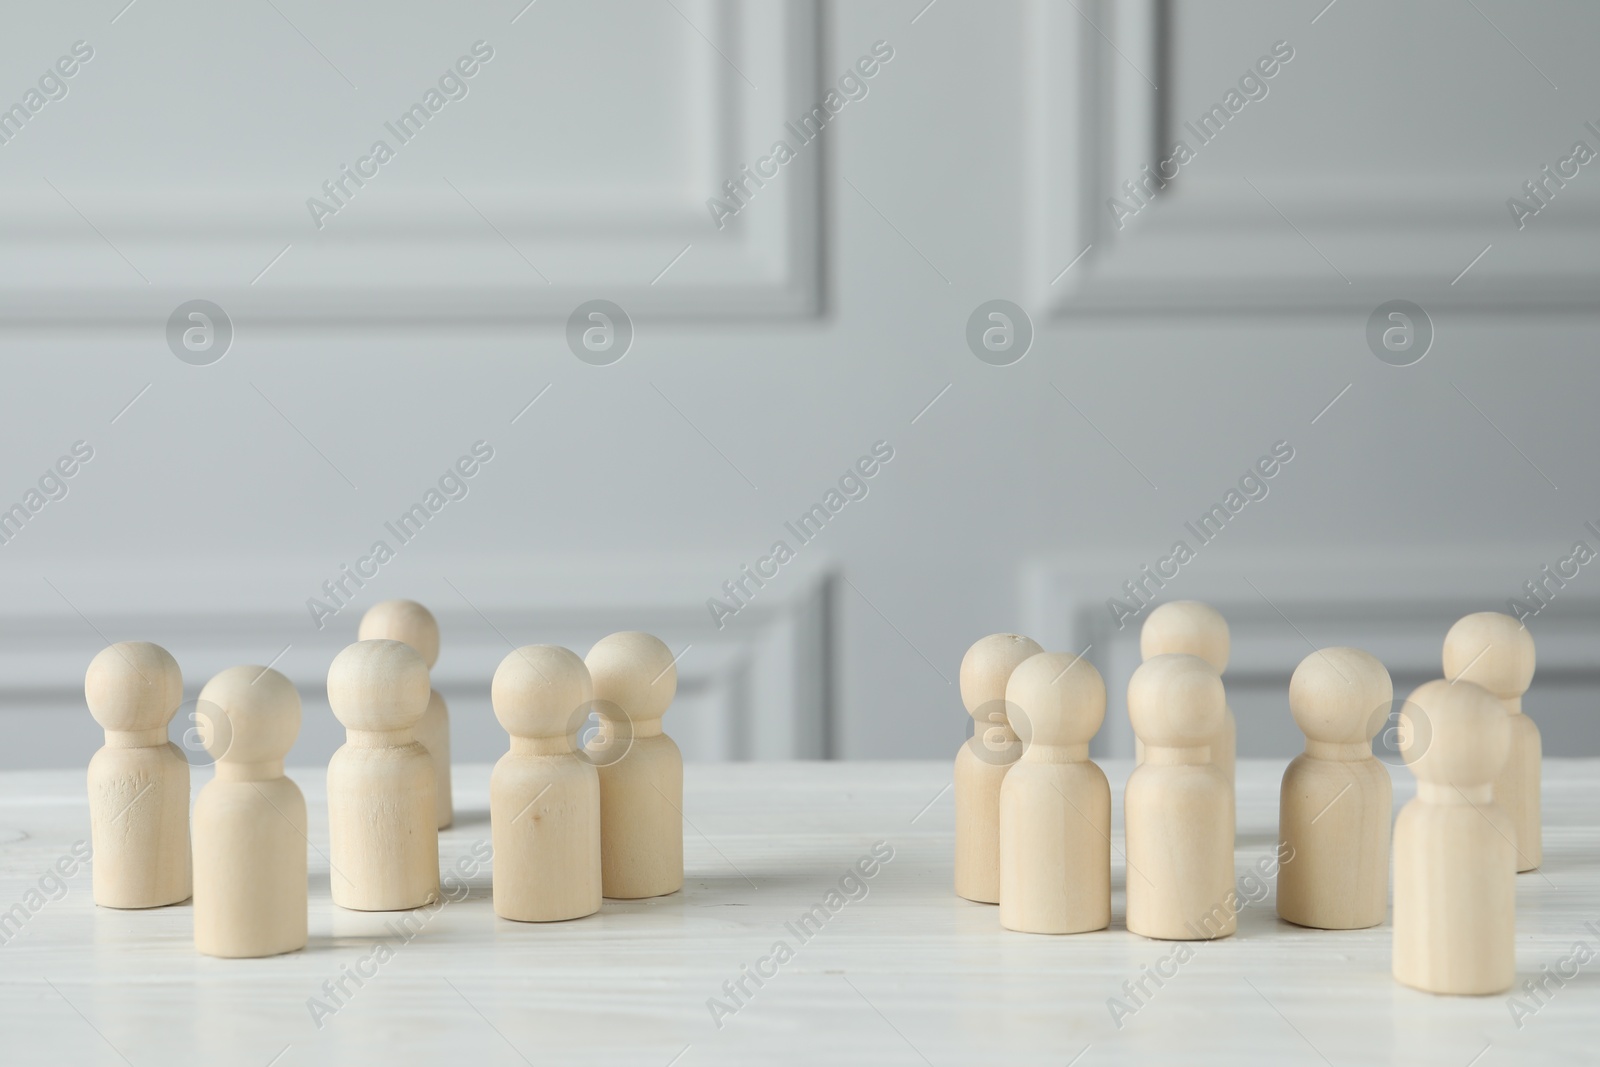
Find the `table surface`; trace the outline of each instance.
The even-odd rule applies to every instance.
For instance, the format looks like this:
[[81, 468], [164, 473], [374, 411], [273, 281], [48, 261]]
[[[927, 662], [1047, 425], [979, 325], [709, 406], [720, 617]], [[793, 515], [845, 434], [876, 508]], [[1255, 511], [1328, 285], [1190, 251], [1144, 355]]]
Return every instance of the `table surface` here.
[[[310, 944], [305, 951], [263, 960], [218, 960], [195, 954], [188, 905], [134, 912], [94, 908], [86, 869], [0, 948], [0, 1056], [6, 1063], [271, 1065], [384, 1063], [610, 1063], [656, 1067], [777, 1062], [906, 1064], [1363, 1063], [1489, 1067], [1557, 1055], [1567, 1062], [1593, 1062], [1600, 1031], [1599, 761], [1545, 761], [1545, 867], [1518, 877], [1518, 982], [1567, 965], [1580, 941], [1598, 958], [1515, 1013], [1510, 996], [1434, 997], [1399, 986], [1390, 979], [1390, 927], [1353, 932], [1314, 932], [1277, 921], [1271, 896], [1244, 909], [1234, 938], [1202, 944], [1132, 1013], [1115, 1020], [1108, 1002], [1141, 974], [1177, 948], [1128, 933], [1122, 925], [1121, 792], [1131, 765], [1107, 761], [1115, 802], [1113, 923], [1108, 931], [1063, 937], [1018, 934], [999, 927], [996, 909], [954, 897], [949, 763], [691, 764], [685, 776], [685, 891], [662, 899], [605, 903], [598, 916], [557, 924], [519, 924], [494, 917], [486, 868], [403, 943], [388, 928], [400, 915], [348, 912], [330, 904], [322, 769], [291, 770], [310, 803]], [[0, 774], [0, 910], [11, 909], [89, 829], [82, 772], [43, 771]], [[1281, 761], [1240, 761], [1236, 868], [1240, 874], [1274, 852]], [[448, 868], [488, 842], [487, 766], [455, 768], [456, 825], [441, 835], [441, 863]], [[712, 1014], [710, 997], [735, 1008], [723, 989], [784, 941], [792, 951], [731, 1013]], [[324, 985], [361, 961], [371, 975], [331, 1014], [311, 1010]], [[844, 876], [875, 847], [894, 856], [859, 887]], [[792, 924], [815, 905], [838, 910], [804, 941]], [[1414, 792], [1409, 773], [1395, 771], [1397, 806]]]

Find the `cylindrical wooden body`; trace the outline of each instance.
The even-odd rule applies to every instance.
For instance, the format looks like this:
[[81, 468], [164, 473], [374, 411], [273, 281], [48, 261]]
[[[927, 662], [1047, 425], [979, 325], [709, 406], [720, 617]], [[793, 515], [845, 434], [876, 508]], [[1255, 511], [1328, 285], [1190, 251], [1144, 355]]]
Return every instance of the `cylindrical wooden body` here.
[[[1394, 828], [1393, 975], [1398, 981], [1424, 991], [1449, 994], [1492, 994], [1511, 988], [1515, 980], [1515, 833], [1510, 816], [1489, 797], [1450, 799], [1451, 785], [1430, 788], [1419, 782], [1419, 796], [1402, 809]], [[1433, 792], [1440, 800], [1424, 799], [1425, 792]]]
[[999, 843], [1000, 884], [999, 915], [1002, 927], [1031, 933], [1068, 934], [1107, 928], [1111, 915], [1110, 837], [1111, 801], [1109, 785], [1101, 768], [1086, 759], [1051, 761], [1037, 748], [1009, 768], [1000, 790]]
[[114, 737], [90, 759], [87, 776], [93, 856], [92, 879], [94, 902], [103, 907], [138, 909], [174, 904], [189, 899], [193, 890], [189, 830], [190, 767], [178, 747], [166, 741], [134, 747], [122, 747]]
[[997, 762], [977, 756], [973, 748], [978, 738], [968, 739], [959, 751], [954, 765], [955, 851], [954, 872], [956, 893], [963, 898], [982, 903], [998, 903], [1000, 898], [999, 857], [999, 812], [1001, 785], [1015, 761]]
[[595, 767], [571, 753], [539, 757], [511, 751], [496, 763], [490, 781], [491, 829], [494, 852], [493, 897], [495, 913], [504, 918], [527, 922], [559, 921], [590, 915], [601, 908], [601, 786]]
[[328, 767], [328, 803], [330, 826], [331, 895], [335, 904], [348, 909], [370, 911], [407, 910], [430, 903], [439, 897], [438, 829], [432, 756], [422, 745], [413, 741], [392, 745], [361, 744], [352, 740], [335, 752]]
[[605, 762], [604, 747], [595, 747], [599, 784], [603, 896], [617, 899], [635, 899], [675, 893], [683, 887], [683, 764], [680, 750], [668, 735], [658, 734], [634, 737], [625, 754], [614, 762]]
[[236, 958], [269, 956], [301, 949], [307, 944], [307, 812], [303, 795], [293, 781], [281, 776], [262, 781], [225, 780], [219, 776], [200, 791], [193, 811], [195, 948], [207, 955]]
[[1210, 762], [1166, 762], [1170, 750], [1147, 746], [1145, 763], [1130, 775], [1125, 794], [1126, 880], [1126, 928], [1147, 937], [1174, 940], [1209, 939], [1233, 934], [1236, 926], [1237, 897], [1234, 880], [1234, 808], [1232, 787]]
[[1322, 759], [1304, 753], [1291, 762], [1284, 775], [1280, 793], [1280, 864], [1277, 877], [1277, 910], [1279, 917], [1298, 925], [1322, 929], [1360, 929], [1380, 925], [1387, 916], [1392, 786], [1388, 770], [1372, 756], [1354, 760]]
[[1508, 760], [1494, 783], [1494, 796], [1516, 829], [1516, 842], [1519, 872], [1533, 870], [1542, 864], [1541, 762], [1542, 758], [1542, 742], [1539, 728], [1528, 716], [1519, 712], [1510, 716], [1510, 746]]
[[453, 804], [451, 780], [451, 767], [450, 722], [447, 705], [437, 690], [432, 690], [427, 710], [414, 728], [415, 739], [429, 752], [434, 768], [437, 829], [445, 829], [453, 823]]

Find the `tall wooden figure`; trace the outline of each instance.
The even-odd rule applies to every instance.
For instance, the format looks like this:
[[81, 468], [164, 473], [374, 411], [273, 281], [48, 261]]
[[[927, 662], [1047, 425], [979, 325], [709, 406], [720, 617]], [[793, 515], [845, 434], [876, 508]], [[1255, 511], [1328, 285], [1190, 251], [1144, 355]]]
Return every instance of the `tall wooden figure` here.
[[1541, 764], [1542, 745], [1539, 727], [1523, 712], [1522, 701], [1535, 672], [1535, 647], [1531, 634], [1516, 618], [1502, 613], [1482, 612], [1464, 616], [1448, 632], [1442, 653], [1445, 678], [1475, 682], [1499, 699], [1511, 718], [1509, 757], [1494, 784], [1496, 799], [1515, 825], [1519, 873], [1536, 869], [1542, 864]]
[[1226, 704], [1221, 680], [1213, 666], [1198, 656], [1168, 653], [1145, 660], [1130, 679], [1127, 701], [1132, 728], [1146, 746], [1146, 760], [1131, 773], [1125, 791], [1126, 885], [1126, 921], [1128, 930], [1147, 937], [1174, 940], [1204, 940], [1232, 935], [1236, 927], [1237, 894], [1234, 885], [1233, 789], [1211, 761], [1209, 743], [1217, 735]]
[[356, 911], [409, 910], [432, 902], [439, 897], [438, 837], [433, 763], [430, 754], [415, 739], [413, 729], [427, 707], [430, 687], [426, 663], [411, 645], [393, 640], [365, 640], [347, 647], [331, 662], [326, 689], [332, 711], [347, 730], [347, 741], [329, 760], [327, 786], [330, 837], [331, 893], [334, 904]]
[[1418, 779], [1418, 794], [1399, 812], [1394, 831], [1393, 974], [1398, 981], [1424, 991], [1448, 994], [1491, 994], [1511, 988], [1515, 978], [1515, 829], [1510, 817], [1495, 800], [1493, 783], [1504, 767], [1510, 743], [1511, 721], [1495, 696], [1471, 682], [1435, 680], [1415, 690], [1402, 711], [1401, 753]]
[[1025, 748], [1003, 779], [1000, 801], [1000, 922], [1007, 929], [1036, 933], [1067, 934], [1107, 928], [1111, 915], [1110, 833], [1112, 800], [1106, 776], [1088, 757], [1089, 742], [1104, 720], [1106, 697], [1104, 682], [1094, 666], [1074, 654], [1042, 653], [1029, 658], [1011, 674], [1006, 691], [1011, 724]]
[[[1141, 655], [1144, 660], [1157, 655], [1180, 653], [1195, 655], [1209, 662], [1219, 675], [1225, 672], [1230, 658], [1231, 642], [1228, 624], [1220, 612], [1205, 603], [1197, 601], [1173, 601], [1161, 605], [1152, 611], [1141, 628]], [[1223, 722], [1211, 743], [1212, 761], [1231, 786], [1236, 781], [1236, 718], [1225, 703]], [[1136, 742], [1136, 761], [1143, 762], [1142, 742]]]
[[559, 921], [593, 914], [601, 908], [601, 788], [597, 769], [576, 752], [576, 729], [591, 699], [591, 680], [583, 661], [567, 649], [554, 646], [526, 646], [506, 655], [493, 676], [491, 697], [495, 715], [510, 735], [510, 750], [495, 764], [490, 781], [491, 828], [494, 853], [493, 900], [497, 916], [525, 922]]
[[662, 731], [662, 719], [676, 692], [677, 677], [673, 655], [664, 643], [648, 633], [620, 631], [599, 640], [584, 659], [593, 685], [594, 709], [601, 727], [586, 749], [599, 774], [603, 895], [610, 898], [634, 899], [675, 893], [683, 886], [683, 761], [676, 743]]
[[126, 642], [109, 646], [94, 657], [85, 673], [85, 698], [91, 714], [105, 732], [105, 745], [91, 758], [87, 775], [93, 857], [92, 878], [94, 903], [104, 907], [138, 909], [170, 905], [190, 898], [192, 887], [189, 827], [190, 766], [180, 750], [167, 739], [167, 727], [183, 700], [181, 672], [173, 657], [161, 646], [145, 642]]
[[[359, 627], [358, 640], [391, 639], [407, 643], [421, 655], [431, 673], [439, 657], [440, 635], [436, 619], [426, 607], [412, 600], [388, 600], [375, 605], [364, 614]], [[436, 793], [437, 827], [445, 830], [453, 821], [449, 708], [437, 689], [431, 689], [427, 708], [414, 730], [415, 738], [428, 752], [434, 763]]]
[[216, 775], [196, 796], [193, 818], [195, 947], [203, 954], [222, 957], [263, 957], [299, 950], [307, 945], [307, 810], [300, 788], [284, 775], [284, 759], [299, 733], [302, 702], [293, 684], [278, 671], [258, 666], [239, 666], [218, 673], [199, 693], [204, 745], [216, 761]]
[[1277, 877], [1277, 910], [1279, 917], [1301, 926], [1341, 930], [1378, 926], [1387, 917], [1392, 786], [1388, 770], [1372, 755], [1371, 740], [1385, 722], [1393, 700], [1392, 680], [1382, 663], [1366, 651], [1335, 646], [1314, 652], [1301, 661], [1289, 683], [1289, 709], [1306, 738], [1304, 753], [1293, 760], [1283, 776], [1280, 797], [1280, 865]]
[[955, 842], [954, 879], [958, 896], [982, 903], [999, 903], [999, 816], [1001, 783], [1019, 755], [1022, 747], [1010, 725], [1006, 700], [1007, 685], [1012, 672], [1030, 657], [1043, 651], [1033, 640], [1016, 634], [993, 634], [979, 640], [968, 649], [960, 668], [960, 689], [965, 708], [975, 723], [974, 734], [960, 749], [954, 763]]

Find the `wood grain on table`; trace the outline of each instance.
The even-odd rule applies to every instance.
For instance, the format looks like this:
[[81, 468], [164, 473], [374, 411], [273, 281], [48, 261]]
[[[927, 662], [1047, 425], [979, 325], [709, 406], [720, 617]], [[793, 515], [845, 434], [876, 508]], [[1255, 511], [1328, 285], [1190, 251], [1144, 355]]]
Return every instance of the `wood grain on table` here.
[[[1544, 769], [1544, 866], [1517, 878], [1517, 980], [1543, 980], [1540, 996], [1434, 997], [1398, 986], [1390, 977], [1390, 926], [1335, 933], [1293, 927], [1275, 918], [1270, 871], [1283, 761], [1239, 761], [1236, 874], [1245, 906], [1235, 938], [1193, 945], [1146, 940], [1125, 931], [1121, 797], [1131, 763], [1104, 763], [1114, 793], [1112, 928], [1068, 937], [1003, 931], [995, 907], [961, 900], [952, 892], [952, 805], [949, 763], [694, 764], [685, 769], [685, 890], [663, 899], [606, 902], [598, 915], [559, 924], [521, 924], [495, 918], [491, 906], [487, 765], [455, 767], [456, 824], [439, 837], [446, 901], [431, 912], [368, 914], [334, 908], [329, 897], [324, 770], [290, 769], [310, 808], [310, 943], [306, 951], [260, 960], [214, 960], [194, 953], [189, 905], [131, 912], [96, 909], [73, 843], [88, 839], [88, 810], [81, 770], [0, 774], [0, 1057], [5, 1064], [440, 1064], [598, 1063], [655, 1067], [782, 1062], [904, 1064], [1319, 1063], [1487, 1066], [1544, 1061], [1593, 1062], [1600, 1027], [1600, 761], [1547, 760]], [[1396, 806], [1415, 792], [1410, 774], [1395, 771]]]

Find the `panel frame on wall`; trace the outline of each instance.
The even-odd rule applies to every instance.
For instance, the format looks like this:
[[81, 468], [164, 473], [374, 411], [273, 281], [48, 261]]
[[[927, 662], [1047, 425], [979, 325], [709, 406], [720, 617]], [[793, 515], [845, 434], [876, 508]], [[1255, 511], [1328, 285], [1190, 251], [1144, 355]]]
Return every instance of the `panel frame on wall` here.
[[[1275, 316], [1350, 314], [1356, 330], [1380, 303], [1408, 299], [1432, 313], [1582, 312], [1600, 309], [1600, 191], [1577, 186], [1562, 192], [1562, 224], [1516, 229], [1499, 201], [1485, 202], [1482, 182], [1444, 171], [1397, 182], [1391, 173], [1319, 175], [1315, 180], [1275, 182], [1272, 175], [1207, 174], [1203, 156], [1177, 173], [1183, 196], [1158, 194], [1119, 229], [1106, 205], [1172, 142], [1169, 90], [1184, 44], [1175, 34], [1170, 0], [1089, 0], [1070, 4], [1030, 0], [1028, 7], [1028, 199], [1033, 237], [1026, 264], [1027, 292], [1036, 314], [1045, 317], [1270, 314]], [[1511, 194], [1519, 189], [1505, 162], [1485, 153], [1482, 171]]]
[[27, 282], [0, 292], [0, 321], [10, 328], [162, 329], [175, 306], [199, 297], [221, 305], [239, 329], [257, 324], [316, 327], [331, 324], [496, 324], [563, 319], [591, 298], [612, 300], [635, 318], [718, 320], [807, 318], [821, 312], [823, 223], [820, 146], [806, 146], [720, 227], [706, 202], [788, 135], [784, 125], [818, 104], [821, 34], [818, 0], [682, 0], [689, 97], [702, 112], [683, 117], [681, 125], [701, 141], [690, 149], [697, 173], [715, 174], [714, 185], [688, 188], [678, 178], [627, 203], [602, 203], [573, 191], [571, 203], [534, 202], [522, 193], [474, 189], [467, 180], [448, 176], [383, 201], [369, 200], [327, 230], [283, 228], [278, 202], [264, 203], [259, 190], [219, 188], [178, 196], [150, 196], [112, 184], [84, 187], [66, 181], [10, 188], [8, 217], [0, 226], [0, 269]]

